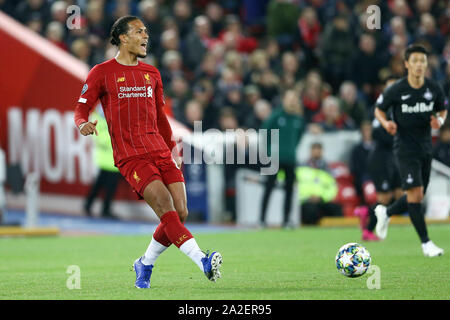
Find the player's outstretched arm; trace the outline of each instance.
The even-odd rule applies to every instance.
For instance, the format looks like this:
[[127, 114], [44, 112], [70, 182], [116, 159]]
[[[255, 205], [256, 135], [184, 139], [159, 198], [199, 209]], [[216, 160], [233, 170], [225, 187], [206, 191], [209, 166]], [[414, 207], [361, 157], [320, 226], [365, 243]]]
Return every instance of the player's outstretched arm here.
[[375, 109], [375, 116], [388, 133], [392, 135], [395, 135], [397, 131], [397, 126], [395, 122], [391, 120], [387, 120], [386, 112], [377, 107]]

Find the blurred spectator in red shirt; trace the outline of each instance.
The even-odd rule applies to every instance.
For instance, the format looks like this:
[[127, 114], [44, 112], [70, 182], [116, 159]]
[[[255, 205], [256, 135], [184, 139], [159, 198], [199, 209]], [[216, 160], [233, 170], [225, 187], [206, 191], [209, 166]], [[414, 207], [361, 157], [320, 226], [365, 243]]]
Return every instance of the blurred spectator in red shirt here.
[[60, 22], [56, 21], [51, 21], [47, 26], [47, 27], [45, 35], [47, 39], [53, 43], [53, 44], [66, 51], [68, 51], [68, 48], [64, 40], [64, 27]]
[[258, 42], [256, 38], [247, 36], [243, 33], [241, 24], [238, 17], [234, 15], [227, 15], [225, 19], [226, 21], [226, 28], [218, 37], [221, 41], [225, 43], [225, 46], [231, 49], [235, 49], [241, 53], [250, 53], [258, 47]]
[[323, 98], [327, 96], [331, 93], [331, 89], [328, 84], [324, 83], [321, 76], [319, 72], [315, 70], [310, 70], [307, 75], [305, 79], [300, 82], [298, 86], [301, 94], [302, 105], [304, 106], [304, 117], [306, 122], [310, 122], [315, 114], [319, 112]]
[[316, 48], [322, 28], [318, 19], [315, 9], [311, 7], [305, 7], [302, 11], [300, 18], [298, 20], [298, 26], [302, 42], [304, 48], [306, 48], [310, 50], [314, 50]]
[[322, 105], [321, 111], [313, 117], [313, 122], [321, 126], [324, 132], [330, 132], [340, 130], [355, 129], [354, 121], [345, 114], [340, 111], [339, 101], [336, 97], [332, 96], [328, 96], [323, 100]]

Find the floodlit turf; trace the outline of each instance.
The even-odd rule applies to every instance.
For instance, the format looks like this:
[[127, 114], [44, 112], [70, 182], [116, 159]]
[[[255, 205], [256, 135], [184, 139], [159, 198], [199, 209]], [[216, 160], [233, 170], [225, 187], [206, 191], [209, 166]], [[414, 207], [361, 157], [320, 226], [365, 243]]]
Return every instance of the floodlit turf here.
[[[377, 243], [360, 241], [360, 231], [355, 228], [303, 228], [295, 230], [264, 230], [234, 233], [198, 234], [196, 238], [201, 248], [219, 250], [223, 254], [222, 277], [217, 283], [209, 282], [193, 262], [173, 246], [160, 257], [154, 269], [150, 290], [139, 290], [134, 288], [135, 273], [130, 271], [131, 262], [145, 251], [150, 237], [140, 236], [98, 236], [31, 238], [0, 238], [0, 299], [199, 299], [203, 300], [290, 299], [450, 299], [450, 225], [429, 226], [429, 233], [436, 244], [444, 248], [446, 253], [443, 257], [427, 258], [423, 256], [417, 236], [412, 226], [391, 226], [386, 241]], [[381, 269], [381, 289], [368, 289], [366, 283], [370, 275], [352, 279], [344, 277], [336, 270], [334, 258], [339, 247], [347, 242], [361, 242], [372, 254], [372, 263]], [[81, 272], [81, 289], [70, 290], [65, 286], [70, 274], [65, 272], [70, 265], [78, 265]]]

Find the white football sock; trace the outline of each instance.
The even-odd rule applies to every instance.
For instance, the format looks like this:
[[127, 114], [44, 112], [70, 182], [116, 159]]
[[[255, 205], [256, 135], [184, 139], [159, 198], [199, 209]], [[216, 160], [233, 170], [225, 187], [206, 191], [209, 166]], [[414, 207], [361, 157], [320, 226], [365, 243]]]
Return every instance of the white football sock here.
[[164, 252], [168, 247], [165, 246], [161, 244], [152, 237], [152, 239], [141, 261], [145, 265], [154, 265], [154, 264], [156, 260], [162, 252]]
[[205, 271], [203, 269], [203, 265], [201, 259], [205, 257], [205, 255], [200, 249], [194, 238], [191, 238], [182, 244], [179, 248], [179, 249], [184, 253], [190, 258], [197, 264], [201, 271]]

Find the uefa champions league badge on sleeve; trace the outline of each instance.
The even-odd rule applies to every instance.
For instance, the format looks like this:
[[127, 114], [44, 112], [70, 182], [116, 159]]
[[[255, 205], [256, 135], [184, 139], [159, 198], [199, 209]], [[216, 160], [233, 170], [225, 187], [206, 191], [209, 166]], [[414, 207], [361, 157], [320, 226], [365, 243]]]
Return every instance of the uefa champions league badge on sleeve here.
[[84, 84], [83, 89], [82, 87], [81, 95], [82, 95], [86, 92], [88, 88], [88, 84]]

